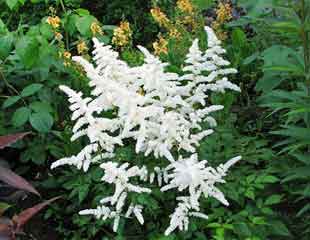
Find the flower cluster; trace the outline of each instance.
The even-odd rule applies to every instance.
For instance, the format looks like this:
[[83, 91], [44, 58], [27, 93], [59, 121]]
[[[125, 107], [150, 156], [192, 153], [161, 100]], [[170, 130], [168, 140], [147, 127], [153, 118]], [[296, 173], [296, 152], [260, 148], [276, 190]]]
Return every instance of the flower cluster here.
[[129, 22], [125, 21], [123, 21], [119, 24], [121, 25], [115, 29], [114, 29], [112, 41], [113, 44], [120, 47], [123, 47], [129, 44], [130, 40], [132, 36], [132, 31], [130, 28]]
[[[83, 66], [90, 80], [89, 85], [92, 90], [89, 97], [83, 97], [82, 92], [77, 92], [65, 86], [60, 86], [61, 90], [67, 94], [71, 103], [72, 119], [74, 121], [72, 141], [85, 136], [89, 139], [89, 144], [83, 148], [81, 152], [76, 155], [58, 160], [52, 164], [52, 168], [64, 165], [72, 165], [87, 172], [91, 165], [99, 164], [104, 171], [103, 182], [115, 186], [114, 194], [101, 200], [101, 205], [95, 209], [89, 209], [81, 211], [81, 215], [90, 214], [103, 219], [114, 218], [114, 231], [116, 231], [121, 216], [127, 217], [134, 215], [140, 223], [144, 223], [142, 212], [143, 206], [126, 202], [128, 193], [134, 194], [151, 193], [151, 189], [147, 187], [148, 182], [153, 183], [156, 177], [162, 192], [176, 190], [188, 195], [175, 199], [180, 201], [170, 219], [170, 225], [166, 231], [167, 235], [176, 229], [186, 230], [190, 217], [208, 217], [200, 212], [201, 208], [199, 201], [200, 197], [214, 197], [224, 204], [229, 205], [223, 194], [215, 185], [219, 183], [224, 183], [224, 178], [230, 166], [239, 161], [242, 157], [236, 157], [215, 168], [208, 166], [206, 160], [199, 161], [196, 153], [196, 149], [202, 139], [213, 133], [213, 129], [217, 124], [211, 113], [224, 109], [222, 105], [210, 105], [207, 100], [210, 92], [224, 92], [228, 89], [240, 91], [239, 87], [229, 81], [227, 75], [237, 73], [235, 69], [229, 67], [229, 62], [222, 57], [225, 51], [211, 28], [205, 27], [208, 38], [208, 49], [204, 52], [199, 49], [198, 40], [194, 40], [186, 57], [182, 75], [165, 71], [168, 64], [163, 62], [142, 46], [137, 46], [144, 55], [144, 65], [131, 67], [125, 62], [119, 59], [118, 53], [112, 50], [111, 46], [106, 46], [94, 38], [94, 56], [95, 66], [81, 57], [73, 57], [72, 60]], [[149, 169], [145, 166], [140, 167], [127, 163], [121, 164], [113, 161], [115, 147], [124, 145], [126, 139], [134, 140], [136, 153], [142, 152], [146, 156], [151, 154], [156, 158], [164, 158], [168, 160], [166, 167]], [[185, 158], [180, 155], [176, 158], [176, 150], [191, 153], [191, 157]], [[108, 117], [103, 113], [112, 109], [115, 115]], [[132, 178], [139, 182], [145, 185], [135, 185], [131, 182]], [[206, 129], [201, 126], [205, 121], [210, 126]], [[122, 210], [128, 206], [126, 213]]]
[[155, 7], [150, 10], [152, 16], [157, 23], [161, 26], [168, 27], [170, 24], [170, 20], [168, 18], [165, 13], [163, 13], [159, 7]]
[[91, 31], [93, 36], [99, 35], [103, 35], [103, 31], [101, 27], [98, 23], [99, 22], [95, 21], [91, 23], [90, 28]]
[[46, 22], [54, 28], [56, 29], [57, 28], [60, 26], [60, 22], [61, 22], [60, 18], [57, 16], [51, 17], [53, 16], [49, 16], [46, 20]]
[[192, 14], [194, 10], [194, 8], [190, 0], [178, 0], [177, 3], [177, 7], [183, 12], [190, 14]]
[[219, 2], [216, 12], [216, 20], [212, 22], [212, 27], [216, 32], [220, 39], [225, 40], [227, 37], [227, 32], [223, 29], [223, 25], [228, 22], [232, 19], [232, 8], [230, 4], [229, 3], [225, 3]]
[[168, 53], [168, 41], [162, 37], [159, 37], [159, 40], [154, 42], [153, 44], [154, 52], [155, 55], [166, 54]]

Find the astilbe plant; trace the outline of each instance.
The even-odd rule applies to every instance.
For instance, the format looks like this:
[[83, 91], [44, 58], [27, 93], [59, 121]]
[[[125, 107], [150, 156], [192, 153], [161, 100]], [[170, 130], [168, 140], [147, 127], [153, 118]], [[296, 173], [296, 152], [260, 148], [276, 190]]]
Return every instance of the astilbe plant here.
[[[217, 125], [216, 120], [209, 114], [223, 109], [223, 105], [208, 105], [207, 99], [210, 92], [218, 92], [223, 93], [228, 89], [240, 91], [240, 87], [228, 81], [227, 74], [237, 73], [236, 69], [228, 67], [230, 63], [221, 56], [226, 52], [211, 28], [205, 27], [208, 38], [208, 49], [204, 52], [199, 49], [198, 40], [194, 40], [186, 57], [182, 75], [165, 71], [169, 63], [164, 63], [142, 46], [138, 46], [145, 57], [143, 66], [129, 67], [127, 63], [119, 59], [118, 53], [112, 50], [111, 46], [105, 46], [96, 39], [93, 39], [95, 50], [93, 50], [95, 66], [81, 57], [73, 57], [74, 61], [83, 66], [90, 80], [89, 85], [92, 89], [90, 97], [83, 97], [82, 93], [73, 90], [66, 86], [60, 86], [60, 89], [68, 95], [72, 113], [72, 120], [76, 121], [73, 130], [72, 141], [84, 136], [88, 136], [89, 144], [82, 149], [79, 154], [58, 160], [52, 164], [52, 168], [64, 165], [72, 165], [87, 172], [91, 164], [102, 169], [104, 173], [102, 181], [113, 186], [115, 190], [114, 195], [104, 197], [96, 209], [88, 209], [80, 211], [80, 215], [94, 215], [100, 219], [114, 219], [113, 231], [117, 231], [120, 217], [136, 217], [140, 224], [144, 223], [142, 212], [143, 206], [128, 202], [128, 194], [132, 192], [137, 193], [151, 193], [151, 189], [144, 186], [147, 182], [154, 183], [155, 177], [162, 192], [169, 191], [179, 191], [181, 196], [177, 198], [178, 204], [170, 217], [170, 225], [165, 232], [166, 236], [176, 229], [187, 230], [190, 217], [208, 218], [200, 210], [199, 200], [202, 196], [215, 198], [225, 205], [229, 205], [223, 194], [215, 185], [219, 183], [225, 183], [223, 179], [231, 165], [237, 162], [242, 157], [235, 157], [215, 168], [209, 166], [206, 160], [199, 161], [196, 150], [200, 140], [213, 133], [212, 129]], [[156, 159], [164, 157], [167, 161], [167, 166], [150, 169], [146, 166], [134, 166], [134, 163], [121, 163], [113, 161], [115, 147], [124, 145], [124, 139], [134, 139], [136, 153], [142, 152], [146, 155], [153, 154]], [[112, 109], [115, 114], [111, 117], [104, 117], [103, 113]], [[207, 122], [211, 129], [203, 129], [201, 124]], [[184, 157], [180, 153], [189, 153], [190, 157]], [[141, 185], [135, 185], [138, 179]]]

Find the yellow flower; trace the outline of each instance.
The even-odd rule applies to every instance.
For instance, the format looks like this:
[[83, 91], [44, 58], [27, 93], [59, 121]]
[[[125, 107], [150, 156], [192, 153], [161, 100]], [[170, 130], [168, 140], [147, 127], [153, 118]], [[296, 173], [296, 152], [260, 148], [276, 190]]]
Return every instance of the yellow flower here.
[[162, 37], [160, 36], [158, 41], [154, 42], [153, 45], [155, 55], [166, 54], [168, 53], [168, 41]]
[[53, 17], [49, 16], [46, 21], [46, 22], [54, 28], [55, 28], [55, 29], [59, 27], [60, 25], [61, 20], [60, 19], [58, 16]]
[[88, 49], [88, 48], [85, 42], [84, 41], [80, 41], [77, 46], [78, 55], [79, 54], [81, 54], [87, 51]]
[[154, 7], [156, 8], [151, 9], [151, 14], [154, 19], [157, 23], [159, 23], [160, 26], [168, 27], [170, 22], [170, 21], [167, 17], [161, 10], [159, 7]]
[[122, 47], [129, 44], [130, 40], [132, 36], [132, 31], [130, 28], [129, 22], [125, 21], [122, 21], [119, 26], [115, 29], [114, 29], [113, 35], [112, 42], [114, 45]]
[[98, 35], [103, 35], [103, 32], [100, 26], [97, 22], [93, 22], [90, 27], [91, 31], [93, 35], [100, 34]]
[[182, 12], [192, 14], [194, 9], [192, 4], [190, 0], [178, 0], [177, 2], [177, 6]]
[[59, 32], [55, 32], [54, 34], [56, 39], [59, 41], [61, 41], [63, 37], [61, 33]]
[[67, 51], [66, 50], [63, 54], [64, 58], [69, 59], [71, 58], [71, 53]]

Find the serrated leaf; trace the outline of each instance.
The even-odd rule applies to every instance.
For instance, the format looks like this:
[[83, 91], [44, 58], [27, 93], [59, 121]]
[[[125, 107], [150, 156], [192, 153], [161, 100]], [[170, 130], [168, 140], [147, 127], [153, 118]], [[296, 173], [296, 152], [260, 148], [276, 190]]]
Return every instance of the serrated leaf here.
[[32, 95], [39, 91], [43, 86], [44, 85], [40, 84], [35, 83], [30, 85], [29, 85], [25, 88], [22, 90], [21, 94], [23, 97], [27, 97]]
[[22, 108], [18, 108], [14, 113], [12, 119], [12, 123], [15, 127], [19, 127], [23, 125], [28, 121], [30, 114], [31, 113], [29, 108], [25, 107], [20, 107]]

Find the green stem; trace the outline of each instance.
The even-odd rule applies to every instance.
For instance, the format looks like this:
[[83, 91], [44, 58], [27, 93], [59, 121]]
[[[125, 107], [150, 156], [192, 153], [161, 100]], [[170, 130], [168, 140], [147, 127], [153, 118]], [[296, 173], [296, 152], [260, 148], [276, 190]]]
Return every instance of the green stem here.
[[8, 89], [9, 89], [19, 96], [23, 102], [25, 106], [27, 105], [23, 98], [22, 97], [17, 89], [12, 85], [8, 82], [1, 69], [0, 67], [0, 75]]

